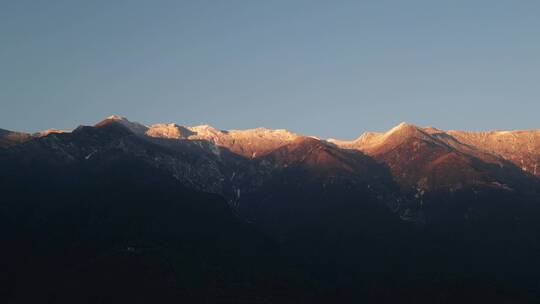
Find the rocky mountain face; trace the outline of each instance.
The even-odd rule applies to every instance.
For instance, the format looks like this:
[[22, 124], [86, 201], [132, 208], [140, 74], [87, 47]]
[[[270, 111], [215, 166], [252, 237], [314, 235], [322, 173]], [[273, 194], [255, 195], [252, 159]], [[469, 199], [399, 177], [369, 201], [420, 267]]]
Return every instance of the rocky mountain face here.
[[524, 130], [522, 131], [501, 131], [479, 132], [453, 131], [449, 131], [448, 134], [464, 144], [469, 145], [483, 151], [497, 155], [511, 162], [516, 166], [520, 168], [524, 171], [537, 177], [540, 177], [540, 130]]
[[[217, 194], [225, 198], [236, 211], [251, 209], [252, 204], [261, 207], [260, 197], [253, 199], [253, 193], [258, 193], [288, 171], [303, 175], [290, 182], [302, 185], [314, 182], [323, 186], [338, 185], [345, 191], [369, 189], [363, 197], [376, 198], [405, 220], [421, 223], [440, 212], [425, 213], [433, 207], [442, 208], [440, 197], [459, 197], [465, 193], [473, 197], [484, 192], [500, 192], [507, 196], [536, 194], [540, 181], [534, 168], [538, 167], [540, 138], [537, 131], [494, 132], [480, 133], [451, 131], [447, 132], [431, 127], [423, 128], [403, 123], [384, 133], [367, 132], [354, 141], [324, 140], [295, 134], [285, 130], [260, 129], [221, 131], [207, 125], [191, 127], [169, 124], [144, 125], [113, 115], [90, 127], [82, 126], [71, 132], [52, 130], [30, 134], [3, 131], [3, 145], [7, 152], [32, 161], [67, 163], [79, 165], [94, 161], [99, 162], [126, 157], [134, 157], [148, 165], [169, 174], [181, 184], [196, 190]], [[268, 214], [270, 210], [261, 210], [260, 215]], [[276, 205], [267, 205], [271, 209]]]
[[[533, 183], [534, 179], [527, 178], [528, 173], [534, 173], [535, 162], [539, 160], [534, 157], [535, 145], [539, 145], [540, 141], [529, 136], [528, 146], [523, 146], [511, 140], [505, 142], [501, 140], [490, 142], [476, 140], [476, 133], [468, 133], [453, 131], [447, 132], [430, 127], [423, 128], [403, 123], [384, 133], [365, 133], [355, 140], [350, 142], [334, 140], [329, 141], [342, 148], [358, 150], [363, 152], [389, 167], [396, 181], [406, 190], [413, 190], [418, 187], [425, 191], [447, 190], [452, 191], [465, 188], [484, 187], [506, 188], [511, 189], [510, 185], [517, 186], [526, 179]], [[516, 159], [529, 159], [528, 166], [518, 166]]]
[[147, 126], [113, 115], [90, 127], [82, 126], [71, 132], [52, 130], [30, 134], [2, 131], [3, 145], [7, 152], [32, 161], [67, 163], [74, 165], [127, 157], [133, 157], [172, 176], [181, 184], [196, 190], [222, 195], [236, 211], [248, 209], [250, 204], [260, 205], [260, 200], [254, 203], [247, 199], [285, 172], [303, 170], [303, 177], [291, 182], [303, 185], [313, 181], [324, 186], [339, 185], [347, 189], [368, 189], [369, 197], [377, 197], [404, 219], [419, 222], [425, 221], [426, 211], [440, 200], [439, 196], [452, 197], [467, 193], [474, 196], [482, 192], [500, 192], [511, 196], [538, 192], [539, 181], [536, 168], [539, 162], [540, 138], [538, 131], [491, 132], [481, 133], [453, 131], [446, 132], [432, 127], [423, 128], [403, 123], [384, 133], [367, 132], [354, 141], [324, 140], [295, 134], [285, 130], [256, 129], [222, 131], [207, 125], [188, 127], [175, 124], [158, 124]]
[[24, 142], [32, 138], [32, 136], [28, 134], [19, 132], [15, 132], [2, 129], [0, 129], [0, 148], [5, 148], [16, 145], [20, 143]]
[[[140, 285], [142, 296], [129, 299], [150, 299], [155, 292], [164, 293], [164, 299], [195, 301], [207, 293], [211, 302], [239, 302], [243, 292], [247, 303], [326, 302], [339, 300], [391, 302], [404, 297], [414, 302], [453, 302], [465, 294], [474, 297], [481, 293], [498, 299], [500, 289], [510, 298], [538, 299], [540, 292], [535, 276], [540, 270], [539, 219], [540, 215], [540, 131], [482, 132], [445, 131], [430, 127], [424, 128], [403, 123], [383, 133], [367, 132], [354, 141], [323, 140], [282, 130], [257, 129], [224, 131], [205, 125], [192, 127], [173, 124], [145, 125], [112, 115], [92, 126], [81, 126], [71, 131], [51, 130], [30, 134], [0, 130], [0, 180], [3, 192], [0, 214], [2, 241], [8, 249], [0, 256], [8, 269], [0, 279], [7, 288], [0, 296], [13, 302], [35, 302], [47, 298], [48, 303], [83, 302], [96, 295], [103, 303], [111, 293], [117, 301], [119, 293], [99, 283], [108, 271], [127, 283], [121, 289], [132, 283]], [[40, 287], [38, 298], [25, 298], [25, 286]], [[153, 276], [158, 283], [148, 285], [132, 278]], [[40, 283], [51, 276], [50, 284]]]
[[250, 158], [254, 158], [268, 153], [300, 137], [300, 136], [285, 130], [273, 130], [261, 128], [246, 130], [230, 130], [226, 131], [216, 129], [208, 125], [202, 125], [190, 127], [180, 126], [174, 123], [168, 124], [156, 124], [148, 126], [131, 122], [125, 118], [119, 116], [113, 115], [98, 123], [96, 126], [102, 126], [111, 123], [116, 123], [124, 126], [136, 134], [144, 137], [196, 141], [206, 141], [216, 146], [225, 148], [233, 153]]

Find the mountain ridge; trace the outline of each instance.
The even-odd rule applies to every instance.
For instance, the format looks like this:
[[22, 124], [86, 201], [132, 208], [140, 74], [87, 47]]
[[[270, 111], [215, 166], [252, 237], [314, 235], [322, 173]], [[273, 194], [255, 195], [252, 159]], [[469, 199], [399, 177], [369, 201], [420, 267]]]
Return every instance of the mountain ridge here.
[[[131, 121], [122, 116], [112, 115], [91, 126], [81, 126], [71, 132], [55, 132], [37, 133], [18, 143], [11, 143], [6, 149], [22, 155], [29, 153], [47, 161], [55, 160], [65, 163], [84, 163], [94, 159], [113, 159], [126, 156], [135, 157], [153, 167], [166, 171], [180, 182], [198, 190], [222, 195], [237, 210], [247, 194], [255, 191], [289, 168], [297, 168], [295, 175], [306, 169], [311, 173], [301, 178], [295, 177], [292, 182], [301, 183], [310, 179], [323, 186], [335, 183], [352, 184], [362, 187], [371, 187], [374, 196], [379, 196], [398, 213], [409, 213], [422, 209], [422, 204], [435, 200], [440, 195], [459, 192], [500, 191], [512, 193], [537, 192], [540, 185], [539, 158], [540, 148], [536, 149], [536, 141], [521, 155], [517, 153], [499, 153], [475, 139], [474, 133], [468, 137], [455, 131], [445, 131], [432, 127], [421, 127], [406, 123], [401, 123], [385, 132], [366, 132], [353, 141], [323, 140], [310, 136], [305, 136], [281, 129], [277, 130], [262, 128], [243, 130], [220, 130], [208, 125], [190, 127], [173, 123], [146, 125]], [[391, 181], [382, 182], [375, 177], [386, 171], [391, 177]], [[505, 142], [497, 142], [503, 152], [507, 151]], [[528, 138], [537, 139], [528, 135], [531, 131], [519, 131]], [[521, 164], [521, 160], [527, 160], [527, 168]], [[510, 145], [517, 145], [511, 140]]]
[[[214, 154], [219, 154], [220, 149], [226, 149], [243, 157], [252, 158], [260, 157], [303, 138], [312, 138], [318, 141], [334, 145], [339, 148], [356, 150], [376, 158], [381, 158], [388, 153], [409, 142], [411, 146], [408, 150], [411, 155], [418, 152], [419, 145], [424, 144], [432, 145], [446, 151], [481, 160], [486, 163], [502, 166], [509, 162], [524, 172], [540, 179], [540, 129], [504, 131], [500, 130], [484, 131], [458, 131], [452, 130], [446, 131], [432, 127], [421, 127], [409, 123], [403, 122], [384, 132], [365, 132], [355, 139], [350, 141], [331, 139], [324, 140], [311, 136], [302, 135], [283, 129], [270, 129], [264, 128], [220, 130], [209, 125], [185, 126], [174, 123], [161, 123], [146, 125], [131, 121], [121, 115], [112, 115], [94, 124], [97, 128], [113, 124], [119, 125], [143, 138], [171, 143], [175, 141], [206, 142]], [[7, 148], [33, 139], [55, 134], [70, 133], [66, 131], [51, 129], [32, 134], [5, 130], [0, 133], [1, 147]]]
[[[27, 293], [26, 286], [58, 297], [50, 303], [74, 302], [60, 299], [112, 294], [122, 300], [128, 289], [135, 303], [140, 293], [148, 300], [165, 289], [164, 297], [197, 299], [208, 293], [213, 300], [230, 294], [227, 304], [248, 292], [247, 303], [283, 303], [283, 297], [293, 303], [316, 302], [307, 300], [292, 300], [295, 295], [329, 303], [333, 300], [364, 299], [367, 304], [385, 298], [393, 303], [405, 296], [424, 300], [413, 303], [447, 303], [444, 295], [478, 294], [478, 281], [495, 299], [500, 296], [497, 289], [540, 298], [536, 275], [540, 268], [539, 254], [540, 180], [534, 170], [537, 158], [536, 132], [463, 133], [402, 123], [386, 132], [365, 133], [354, 141], [323, 140], [282, 130], [260, 128], [245, 130], [220, 130], [208, 125], [189, 127], [173, 123], [145, 125], [112, 115], [92, 126], [80, 126], [69, 132], [53, 131], [30, 134], [2, 131], [0, 151], [0, 180], [4, 186], [0, 213], [0, 239], [7, 249], [0, 253], [12, 272], [0, 272], [0, 279], [16, 286], [6, 298], [23, 299], [29, 297], [39, 303], [40, 293]], [[286, 260], [301, 272], [300, 282], [315, 278], [316, 286], [296, 284]], [[277, 294], [261, 298], [270, 282]], [[185, 294], [184, 285], [203, 273], [187, 291], [193, 295]], [[117, 279], [101, 284], [111, 274]], [[464, 285], [455, 290], [454, 281]], [[131, 288], [136, 282], [143, 290]], [[144, 290], [147, 285], [157, 290]]]
[[[423, 127], [409, 122], [401, 122], [385, 131], [367, 131], [363, 132], [353, 140], [343, 140], [338, 138], [332, 137], [323, 140], [331, 142], [339, 142], [348, 143], [357, 141], [363, 137], [384, 134], [396, 129], [418, 129], [432, 133], [442, 132], [445, 133], [462, 133], [485, 134], [508, 134], [531, 133], [540, 132], [540, 128], [518, 129], [507, 130], [503, 129], [499, 129], [477, 130], [473, 131], [461, 129], [451, 129], [445, 130], [430, 126]], [[203, 129], [207, 128], [222, 132], [239, 131], [265, 130], [279, 132], [285, 132], [299, 135], [299, 134], [283, 128], [273, 129], [262, 127], [258, 127], [243, 129], [219, 129], [207, 124], [188, 126], [172, 122], [164, 122], [148, 124], [148, 125], [132, 121], [124, 116], [114, 114], [104, 118], [95, 123], [94, 126], [111, 122], [127, 122], [144, 127], [172, 125], [187, 128]], [[14, 132], [24, 134], [44, 134], [52, 132], [70, 132], [73, 130], [65, 129], [58, 129], [53, 128], [30, 132], [26, 132], [3, 129], [5, 131]], [[318, 138], [317, 136], [304, 134], [302, 136]]]

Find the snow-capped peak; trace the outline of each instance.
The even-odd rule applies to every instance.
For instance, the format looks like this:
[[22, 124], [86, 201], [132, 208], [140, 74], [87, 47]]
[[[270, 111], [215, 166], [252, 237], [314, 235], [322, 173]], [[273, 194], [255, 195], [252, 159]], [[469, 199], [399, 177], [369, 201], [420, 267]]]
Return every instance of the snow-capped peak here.
[[222, 133], [225, 133], [209, 125], [205, 124], [201, 125], [200, 125], [189, 127], [187, 127], [188, 129], [197, 134], [201, 136], [211, 136]]
[[178, 125], [174, 123], [169, 123], [167, 124], [156, 124], [149, 126], [149, 127], [145, 134], [151, 137], [156, 137], [172, 139], [184, 139], [194, 134], [194, 133], [187, 128], [183, 126]]
[[136, 134], [143, 134], [147, 131], [148, 127], [144, 125], [137, 122], [132, 122], [130, 121], [126, 118], [122, 116], [116, 115], [111, 115], [96, 124], [95, 126], [103, 126], [107, 125], [111, 123], [118, 123], [127, 128]]
[[357, 139], [350, 141], [344, 141], [333, 139], [328, 141], [341, 147], [357, 149], [368, 153], [372, 151], [376, 150], [382, 146], [396, 146], [408, 138], [414, 137], [429, 140], [430, 134], [422, 128], [415, 125], [403, 122], [384, 132], [366, 132], [360, 135]]
[[41, 137], [46, 136], [50, 134], [58, 134], [67, 133], [71, 132], [66, 130], [52, 129], [45, 129], [47, 130], [42, 130], [34, 134], [34, 136], [36, 136]]
[[390, 131], [385, 132], [385, 135], [389, 135], [398, 132], [414, 132], [422, 129], [422, 128], [415, 125], [404, 122], [401, 122], [401, 123], [389, 130]]
[[124, 117], [119, 115], [111, 115], [105, 118], [108, 120], [128, 120]]

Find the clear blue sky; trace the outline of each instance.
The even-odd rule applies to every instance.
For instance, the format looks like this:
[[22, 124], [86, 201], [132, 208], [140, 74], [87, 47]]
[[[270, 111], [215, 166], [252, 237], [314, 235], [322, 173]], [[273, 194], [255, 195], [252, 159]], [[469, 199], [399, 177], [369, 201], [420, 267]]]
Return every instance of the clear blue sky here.
[[301, 133], [324, 137], [353, 138], [365, 130], [384, 130], [402, 121], [448, 129], [503, 129], [540, 128], [540, 0], [399, 1], [296, 1], [244, 0], [149, 1], [0, 0], [0, 128], [33, 131], [48, 128], [72, 128], [80, 124], [90, 124], [110, 114], [119, 114], [143, 123], [172, 122], [189, 125], [207, 123], [223, 129], [256, 127], [285, 128]]

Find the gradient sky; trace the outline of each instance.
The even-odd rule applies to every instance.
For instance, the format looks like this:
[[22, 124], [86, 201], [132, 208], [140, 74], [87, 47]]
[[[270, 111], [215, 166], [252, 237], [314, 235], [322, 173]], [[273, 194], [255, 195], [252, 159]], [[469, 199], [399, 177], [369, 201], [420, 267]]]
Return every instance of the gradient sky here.
[[143, 123], [172, 122], [188, 125], [207, 123], [222, 129], [259, 127], [286, 128], [296, 132], [323, 137], [354, 138], [366, 130], [385, 130], [402, 121], [448, 129], [468, 129], [472, 130], [540, 128], [540, 1], [493, 0], [439, 1], [432, 0], [384, 1], [258, 1], [254, 0], [236, 1], [149, 1], [0, 0], [0, 127], [13, 130], [32, 131], [49, 128], [71, 129], [80, 124], [91, 124], [110, 114], [118, 114]]

